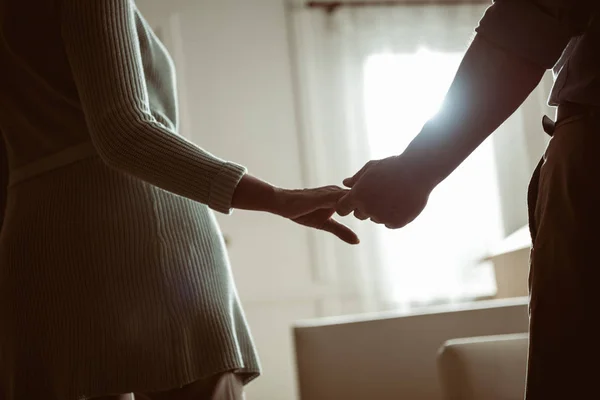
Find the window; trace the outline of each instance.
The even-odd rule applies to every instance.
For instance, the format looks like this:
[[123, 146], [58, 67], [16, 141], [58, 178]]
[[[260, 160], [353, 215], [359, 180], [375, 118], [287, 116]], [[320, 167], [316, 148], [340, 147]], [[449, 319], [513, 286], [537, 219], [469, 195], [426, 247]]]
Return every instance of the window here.
[[[493, 244], [499, 240], [502, 234], [497, 180], [492, 142], [488, 140], [444, 182], [434, 192], [424, 213], [405, 229], [392, 231], [385, 229], [378, 230], [380, 251], [394, 302], [406, 307], [492, 295], [496, 291], [492, 268], [481, 262]], [[369, 56], [364, 65], [364, 98], [367, 135], [372, 158], [379, 159], [402, 152], [420, 130], [425, 122], [438, 111], [461, 60], [462, 53], [434, 52], [421, 47], [417, 52], [408, 54], [380, 53]]]

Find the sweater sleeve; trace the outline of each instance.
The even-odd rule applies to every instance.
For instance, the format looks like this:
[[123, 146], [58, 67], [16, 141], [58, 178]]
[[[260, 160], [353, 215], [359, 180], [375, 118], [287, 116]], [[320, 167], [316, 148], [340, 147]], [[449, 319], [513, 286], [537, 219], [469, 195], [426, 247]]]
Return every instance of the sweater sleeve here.
[[236, 186], [247, 171], [243, 167], [220, 159], [181, 137], [160, 123], [152, 116], [135, 22], [135, 7], [132, 0], [60, 0], [61, 29], [65, 47], [93, 143], [104, 162], [111, 167], [123, 171], [160, 188], [208, 205], [214, 210], [226, 213], [231, 212], [231, 202]]

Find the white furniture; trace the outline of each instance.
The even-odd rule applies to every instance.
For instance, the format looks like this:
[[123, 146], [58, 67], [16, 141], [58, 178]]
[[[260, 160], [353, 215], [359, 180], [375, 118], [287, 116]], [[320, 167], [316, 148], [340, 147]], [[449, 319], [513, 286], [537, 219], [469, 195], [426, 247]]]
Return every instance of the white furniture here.
[[528, 296], [529, 259], [531, 247], [531, 239], [528, 226], [525, 226], [503, 240], [489, 255], [484, 261], [489, 261], [493, 263], [497, 288], [497, 292], [495, 298], [506, 298]]
[[438, 369], [445, 400], [522, 400], [524, 396], [527, 358], [528, 338], [527, 333], [517, 334], [468, 338], [448, 340], [442, 347], [438, 359]]
[[438, 379], [436, 360], [439, 349], [446, 341], [453, 338], [515, 333], [528, 331], [527, 297], [507, 300], [495, 300], [455, 306], [437, 307], [418, 314], [399, 314], [391, 313], [372, 315], [323, 319], [298, 323], [294, 326], [294, 335], [300, 395], [301, 400], [330, 400], [334, 399], [355, 400], [396, 400], [400, 399], [421, 400], [442, 400], [442, 391]]

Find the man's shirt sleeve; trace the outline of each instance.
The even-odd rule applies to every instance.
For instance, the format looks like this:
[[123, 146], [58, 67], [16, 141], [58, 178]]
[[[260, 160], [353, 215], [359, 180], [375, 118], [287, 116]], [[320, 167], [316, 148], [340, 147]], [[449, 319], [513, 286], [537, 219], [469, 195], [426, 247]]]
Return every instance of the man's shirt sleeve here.
[[595, 0], [495, 0], [493, 5], [488, 8], [476, 31], [489, 41], [546, 69], [552, 68], [558, 60], [571, 38], [584, 32], [589, 24], [597, 6], [593, 4]]

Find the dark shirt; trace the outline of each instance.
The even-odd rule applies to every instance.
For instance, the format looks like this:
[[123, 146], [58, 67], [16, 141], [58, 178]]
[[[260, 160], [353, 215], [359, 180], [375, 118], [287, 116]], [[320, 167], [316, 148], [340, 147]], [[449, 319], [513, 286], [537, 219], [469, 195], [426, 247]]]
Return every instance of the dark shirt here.
[[556, 81], [548, 103], [553, 106], [568, 102], [600, 106], [600, 0], [495, 0], [493, 5], [489, 7], [476, 31], [489, 41], [542, 67], [549, 69], [554, 68]]

